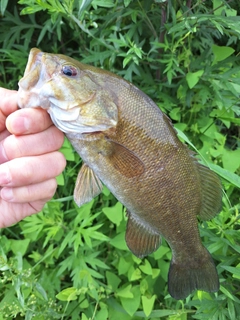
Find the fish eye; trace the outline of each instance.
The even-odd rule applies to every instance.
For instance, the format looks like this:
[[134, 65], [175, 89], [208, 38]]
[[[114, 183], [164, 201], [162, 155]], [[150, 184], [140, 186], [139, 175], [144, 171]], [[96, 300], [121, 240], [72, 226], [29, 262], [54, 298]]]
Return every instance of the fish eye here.
[[62, 68], [61, 72], [65, 75], [69, 77], [72, 77], [77, 75], [78, 73], [78, 71], [76, 67], [68, 65], [64, 65]]

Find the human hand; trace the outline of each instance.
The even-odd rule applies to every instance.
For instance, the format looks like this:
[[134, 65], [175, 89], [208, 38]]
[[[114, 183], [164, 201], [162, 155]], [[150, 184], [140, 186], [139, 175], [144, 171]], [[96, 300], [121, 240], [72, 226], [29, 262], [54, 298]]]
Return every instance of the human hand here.
[[53, 125], [47, 112], [41, 109], [23, 109], [17, 110], [17, 92], [0, 88], [0, 228], [9, 226], [19, 221], [29, 215], [39, 212], [47, 201], [51, 199], [55, 192], [57, 185], [55, 177], [62, 172], [66, 164], [63, 154], [57, 151], [61, 146], [65, 136]]

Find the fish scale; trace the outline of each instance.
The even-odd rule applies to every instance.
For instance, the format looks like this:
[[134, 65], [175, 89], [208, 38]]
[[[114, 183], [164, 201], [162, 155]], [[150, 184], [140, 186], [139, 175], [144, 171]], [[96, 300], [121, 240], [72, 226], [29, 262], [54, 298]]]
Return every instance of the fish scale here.
[[[172, 250], [172, 257], [168, 278], [169, 293], [176, 299], [183, 299], [196, 289], [214, 292], [219, 289], [218, 275], [211, 256], [201, 242], [199, 233], [197, 216], [204, 220], [214, 217], [220, 211], [222, 194], [220, 181], [216, 174], [198, 162], [184, 144], [180, 142], [170, 121], [150, 98], [132, 84], [107, 71], [83, 64], [66, 56], [41, 52], [37, 49], [32, 49], [23, 79], [19, 83], [19, 96], [18, 103], [21, 108], [41, 106], [49, 112], [54, 124], [64, 132], [83, 160], [84, 164], [78, 175], [74, 192], [74, 199], [79, 206], [89, 201], [101, 192], [103, 182], [115, 196], [127, 209], [128, 220], [126, 234], [126, 241], [129, 248], [136, 256], [143, 257], [157, 250], [161, 243], [161, 236], [165, 238]], [[38, 89], [37, 94], [34, 87], [37, 82]]]

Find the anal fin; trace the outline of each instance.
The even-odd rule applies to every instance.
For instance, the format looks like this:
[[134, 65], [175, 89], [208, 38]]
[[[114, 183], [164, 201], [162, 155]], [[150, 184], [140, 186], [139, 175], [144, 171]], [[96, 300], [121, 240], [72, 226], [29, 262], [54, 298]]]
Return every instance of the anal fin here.
[[74, 199], [76, 203], [79, 207], [85, 203], [89, 202], [95, 197], [102, 192], [102, 184], [99, 178], [95, 175], [94, 171], [85, 164], [83, 164], [80, 171], [79, 171], [76, 182], [74, 192]]
[[145, 226], [143, 221], [140, 220], [131, 215], [131, 213], [128, 213], [128, 218], [126, 234], [126, 241], [127, 245], [133, 254], [140, 258], [141, 258], [157, 250], [158, 248], [161, 244], [161, 237], [158, 232], [153, 229], [149, 226]]

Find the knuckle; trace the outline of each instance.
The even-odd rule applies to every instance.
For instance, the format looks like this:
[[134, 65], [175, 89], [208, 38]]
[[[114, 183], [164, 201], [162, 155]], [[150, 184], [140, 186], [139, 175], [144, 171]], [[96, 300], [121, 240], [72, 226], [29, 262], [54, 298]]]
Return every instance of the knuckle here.
[[58, 129], [54, 126], [53, 125], [48, 129], [47, 133], [49, 137], [49, 143], [52, 150], [57, 150], [62, 146], [64, 139], [64, 134]]
[[11, 160], [17, 157], [21, 157], [23, 154], [22, 150], [23, 150], [21, 138], [13, 135], [9, 135], [3, 142], [3, 149], [8, 160]]

